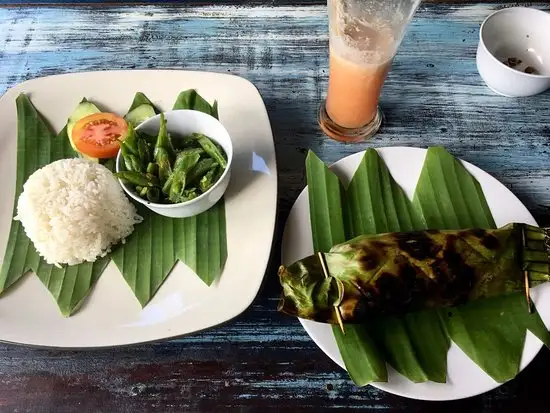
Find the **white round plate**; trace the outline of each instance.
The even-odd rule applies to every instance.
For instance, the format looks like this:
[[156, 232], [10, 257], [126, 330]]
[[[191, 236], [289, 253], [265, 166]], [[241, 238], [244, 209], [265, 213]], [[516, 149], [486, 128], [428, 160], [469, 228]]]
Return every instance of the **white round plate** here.
[[[470, 397], [492, 390], [500, 385], [486, 374], [453, 343], [448, 354], [448, 370], [447, 383], [428, 382], [415, 384], [389, 367], [388, 383], [371, 383], [376, 387], [394, 394], [416, 399], [429, 400], [450, 400]], [[537, 225], [533, 217], [521, 202], [503, 185], [494, 178], [476, 166], [463, 161], [463, 165], [480, 183], [496, 223], [499, 227], [511, 222], [521, 222]], [[302, 191], [294, 205], [287, 221], [283, 237], [282, 252], [282, 262], [286, 266], [313, 253], [307, 188]], [[426, 156], [426, 149], [402, 147], [377, 148], [377, 150], [395, 180], [411, 199]], [[335, 362], [341, 367], [345, 368], [332, 332], [330, 325], [307, 320], [299, 319], [306, 331], [319, 347]], [[362, 159], [364, 152], [360, 152], [339, 160], [330, 167], [343, 181], [348, 182]], [[550, 325], [550, 285], [542, 285], [532, 290], [532, 296], [539, 312], [547, 327]], [[525, 368], [533, 359], [542, 347], [542, 343], [528, 331], [521, 362], [521, 369]]]

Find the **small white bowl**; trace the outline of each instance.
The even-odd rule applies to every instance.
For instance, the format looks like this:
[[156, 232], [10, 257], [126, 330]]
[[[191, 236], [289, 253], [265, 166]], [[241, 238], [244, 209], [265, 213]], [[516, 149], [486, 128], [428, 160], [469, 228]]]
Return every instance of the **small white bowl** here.
[[[207, 210], [216, 204], [224, 194], [229, 183], [233, 156], [233, 146], [229, 134], [223, 125], [215, 118], [202, 112], [191, 110], [173, 110], [164, 113], [166, 119], [168, 132], [172, 134], [172, 141], [193, 133], [202, 133], [220, 145], [224, 150], [227, 156], [227, 166], [221, 177], [208, 191], [194, 199], [186, 202], [175, 204], [163, 204], [150, 202], [136, 195], [120, 179], [119, 181], [124, 191], [134, 200], [144, 205], [151, 210], [161, 215], [174, 218], [182, 218], [197, 215]], [[153, 135], [157, 135], [160, 125], [160, 114], [143, 122], [135, 129]], [[120, 150], [116, 159], [116, 172], [120, 171], [122, 158]]]
[[[480, 38], [476, 58], [478, 72], [489, 88], [501, 95], [512, 97], [530, 96], [546, 91], [550, 86], [550, 14], [534, 8], [518, 7], [513, 7], [497, 11], [487, 17], [480, 28]], [[509, 58], [518, 58], [522, 62], [513, 68], [505, 64]], [[523, 71], [528, 66], [535, 68], [540, 74], [530, 74]]]

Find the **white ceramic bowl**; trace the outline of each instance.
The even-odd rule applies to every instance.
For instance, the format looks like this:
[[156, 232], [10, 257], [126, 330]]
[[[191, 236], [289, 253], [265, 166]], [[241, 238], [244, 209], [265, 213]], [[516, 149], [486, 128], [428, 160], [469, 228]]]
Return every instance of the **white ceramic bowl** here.
[[[550, 14], [534, 8], [514, 7], [500, 10], [487, 17], [480, 28], [480, 38], [476, 58], [478, 72], [489, 88], [498, 94], [510, 97], [531, 96], [542, 92], [550, 88]], [[509, 58], [518, 58], [521, 62], [512, 68], [507, 63]], [[539, 74], [531, 74], [523, 72], [528, 65], [535, 68]]]
[[[174, 218], [182, 218], [197, 215], [207, 210], [216, 204], [224, 194], [229, 183], [233, 156], [233, 146], [229, 134], [223, 125], [215, 118], [202, 112], [190, 110], [176, 110], [164, 112], [167, 123], [167, 129], [174, 140], [193, 133], [202, 133], [220, 145], [224, 150], [227, 156], [227, 166], [221, 177], [208, 191], [194, 199], [186, 202], [175, 204], [163, 204], [150, 202], [138, 196], [133, 192], [120, 180], [119, 181], [123, 189], [131, 198], [144, 205], [151, 210], [161, 215]], [[160, 114], [143, 122], [135, 129], [153, 135], [157, 135], [160, 125]], [[116, 172], [120, 171], [122, 157], [119, 150], [116, 160]]]

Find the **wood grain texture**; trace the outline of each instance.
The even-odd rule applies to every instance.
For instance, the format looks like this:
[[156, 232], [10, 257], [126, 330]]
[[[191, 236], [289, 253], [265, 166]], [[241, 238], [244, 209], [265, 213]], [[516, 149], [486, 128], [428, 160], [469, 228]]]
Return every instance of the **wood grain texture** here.
[[[126, 5], [132, 6], [137, 5], [155, 5], [159, 6], [188, 5], [202, 6], [209, 5], [233, 5], [256, 6], [260, 5], [269, 6], [282, 6], [325, 5], [327, 0], [0, 0], [0, 7], [5, 6], [34, 6], [38, 5], [55, 6], [74, 6], [78, 5], [103, 7]], [[473, 0], [423, 0], [423, 3], [464, 4], [476, 4], [480, 2]], [[536, 0], [527, 2], [521, 0], [514, 3], [517, 5], [543, 4], [548, 3], [544, 0]], [[498, 4], [502, 1], [496, 0], [489, 0], [484, 3], [493, 3]]]
[[[316, 114], [327, 87], [327, 23], [325, 6], [236, 7], [230, 6], [192, 7], [143, 6], [135, 7], [21, 7], [0, 9], [0, 93], [23, 80], [52, 74], [91, 70], [145, 68], [181, 68], [235, 73], [255, 82], [266, 102], [274, 132], [279, 172], [279, 217], [274, 250], [261, 293], [253, 305], [235, 321], [215, 330], [173, 341], [121, 349], [90, 351], [60, 351], [38, 350], [4, 344], [0, 345], [0, 412], [53, 412], [220, 411], [269, 412], [381, 410], [396, 412], [462, 412], [516, 411], [529, 406], [532, 412], [547, 411], [547, 389], [550, 352], [544, 349], [530, 366], [514, 380], [489, 393], [466, 400], [446, 403], [426, 403], [396, 397], [371, 387], [355, 388], [345, 374], [312, 342], [296, 320], [280, 315], [275, 311], [279, 290], [276, 277], [282, 229], [292, 204], [304, 186], [304, 162], [307, 149], [311, 148], [329, 163], [367, 147], [444, 145], [454, 154], [476, 164], [503, 182], [524, 202], [541, 224], [550, 225], [550, 93], [524, 99], [510, 99], [496, 96], [485, 87], [476, 71], [475, 58], [479, 26], [484, 17], [502, 5], [425, 5], [419, 10], [401, 47], [383, 93], [382, 106], [387, 118], [380, 133], [367, 144], [344, 145], [325, 138], [317, 127]], [[548, 10], [550, 3], [536, 6]]]

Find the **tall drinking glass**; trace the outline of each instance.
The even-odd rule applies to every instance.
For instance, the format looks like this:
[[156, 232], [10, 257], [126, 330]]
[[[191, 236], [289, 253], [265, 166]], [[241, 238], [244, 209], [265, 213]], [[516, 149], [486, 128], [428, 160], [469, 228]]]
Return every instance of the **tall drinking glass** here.
[[378, 130], [382, 121], [382, 113], [378, 105], [380, 94], [394, 57], [403, 38], [407, 26], [422, 0], [328, 0], [329, 26], [329, 73], [328, 92], [326, 100], [321, 106], [319, 114], [319, 123], [321, 128], [329, 137], [346, 142], [354, 142], [363, 141], [373, 136]]

